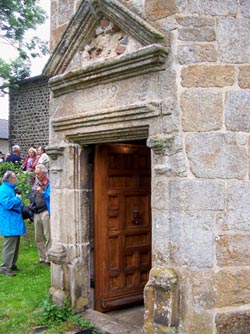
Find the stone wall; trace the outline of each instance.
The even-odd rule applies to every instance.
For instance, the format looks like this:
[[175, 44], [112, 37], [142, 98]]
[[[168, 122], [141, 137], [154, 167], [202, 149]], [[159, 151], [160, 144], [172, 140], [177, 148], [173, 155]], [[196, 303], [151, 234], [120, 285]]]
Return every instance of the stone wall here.
[[199, 1], [146, 1], [144, 14], [162, 29], [172, 34], [172, 66], [176, 74], [177, 96], [176, 106], [180, 121], [179, 133], [173, 133], [174, 141], [182, 143], [179, 149], [179, 166], [183, 166], [184, 173], [177, 175], [175, 166], [166, 168], [172, 156], [172, 152], [167, 153], [162, 157], [155, 160], [154, 170], [159, 164], [162, 168], [158, 170], [153, 187], [153, 215], [157, 223], [154, 229], [154, 266], [174, 268], [179, 279], [180, 293], [180, 314], [181, 326], [180, 333], [199, 334], [225, 333], [230, 334], [248, 333], [249, 329], [249, 288], [250, 270], [248, 256], [250, 243], [249, 206], [250, 185], [249, 180], [249, 127], [250, 117], [249, 110], [250, 94], [249, 73], [250, 51], [249, 41], [250, 17], [250, 1]]
[[51, 0], [51, 23], [50, 48], [52, 50], [55, 48], [61, 37], [68, 25], [68, 23], [76, 11], [81, 2], [81, 0], [63, 0], [65, 1], [57, 0]]
[[[144, 332], [148, 334], [174, 333], [183, 334], [245, 334], [249, 332], [250, 295], [249, 291], [250, 269], [249, 263], [250, 229], [250, 210], [248, 205], [250, 190], [249, 174], [250, 82], [250, 45], [249, 41], [250, 19], [250, 2], [243, 0], [224, 0], [220, 1], [202, 0], [120, 0], [125, 6], [164, 33], [170, 47], [165, 70], [158, 76], [142, 77], [116, 84], [126, 94], [129, 87], [133, 87], [135, 99], [140, 99], [135, 81], [147, 83], [149, 88], [146, 101], [155, 96], [163, 101], [161, 114], [150, 120], [147, 144], [152, 150], [152, 194], [153, 266], [145, 292], [145, 317]], [[66, 121], [68, 110], [80, 117], [82, 103], [88, 92], [83, 83], [79, 87], [75, 81], [76, 93], [68, 83], [67, 90], [61, 91], [70, 74], [57, 90], [58, 98], [53, 99], [53, 111], [60, 107], [62, 121], [54, 119], [54, 124], [52, 144], [59, 147], [67, 144], [62, 130], [66, 129], [68, 138], [79, 142], [79, 132], [85, 132], [82, 141], [88, 137], [88, 129], [75, 130], [70, 119]], [[52, 0], [52, 11], [55, 15], [52, 19], [52, 50], [81, 1]], [[125, 102], [126, 96], [121, 93], [108, 101], [116, 106]], [[132, 125], [127, 121], [123, 126], [132, 128], [143, 123], [139, 118]], [[90, 108], [86, 101], [87, 109], [97, 110], [94, 98]], [[89, 94], [95, 96], [94, 84]], [[110, 131], [107, 124], [105, 131]], [[56, 137], [56, 130], [61, 133]], [[51, 83], [56, 85], [56, 79]]]
[[48, 86], [48, 79], [41, 76], [37, 76], [20, 82], [19, 87], [10, 89], [9, 101], [10, 105], [9, 119], [10, 125], [10, 146], [16, 144], [20, 145], [22, 156], [26, 155], [29, 148], [34, 147], [36, 148], [41, 145], [47, 145], [49, 141], [49, 100], [50, 94]]

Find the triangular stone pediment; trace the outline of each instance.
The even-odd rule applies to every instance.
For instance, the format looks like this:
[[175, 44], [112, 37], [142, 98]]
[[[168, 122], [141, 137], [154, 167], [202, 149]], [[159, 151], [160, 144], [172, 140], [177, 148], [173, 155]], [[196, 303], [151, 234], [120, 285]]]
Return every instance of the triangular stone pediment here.
[[107, 62], [117, 62], [117, 59], [122, 59], [127, 56], [137, 53], [141, 54], [141, 49], [146, 48], [146, 55], [150, 50], [149, 46], [154, 45], [151, 52], [159, 54], [156, 45], [161, 49], [160, 53], [167, 53], [165, 47], [163, 52], [164, 35], [159, 31], [116, 0], [83, 0], [76, 13], [70, 22], [60, 41], [51, 56], [44, 69], [43, 74], [50, 77], [61, 75], [65, 73], [79, 70], [90, 66], [94, 63]]

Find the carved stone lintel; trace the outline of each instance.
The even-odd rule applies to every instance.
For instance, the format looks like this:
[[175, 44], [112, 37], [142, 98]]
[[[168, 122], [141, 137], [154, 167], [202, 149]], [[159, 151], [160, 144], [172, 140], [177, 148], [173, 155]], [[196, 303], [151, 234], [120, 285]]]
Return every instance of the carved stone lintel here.
[[164, 154], [167, 148], [170, 148], [173, 142], [174, 142], [174, 137], [171, 135], [161, 134], [157, 134], [152, 136], [147, 139], [147, 146], [153, 150], [155, 154]]
[[48, 146], [46, 149], [46, 153], [50, 156], [52, 160], [57, 160], [58, 156], [63, 155], [63, 154], [65, 147], [53, 146]]

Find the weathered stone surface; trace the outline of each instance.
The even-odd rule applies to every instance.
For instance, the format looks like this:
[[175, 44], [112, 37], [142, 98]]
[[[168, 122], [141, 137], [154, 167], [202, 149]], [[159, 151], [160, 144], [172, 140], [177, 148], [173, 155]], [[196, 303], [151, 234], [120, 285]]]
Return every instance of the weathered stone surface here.
[[57, 0], [51, 0], [50, 3], [51, 3], [50, 10], [50, 30], [54, 30], [57, 26], [57, 20], [53, 19], [57, 16]]
[[191, 293], [195, 308], [210, 309], [240, 305], [249, 304], [250, 300], [250, 288], [248, 283], [250, 278], [250, 269], [238, 268], [231, 268], [226, 268], [217, 272], [207, 271], [192, 273], [189, 276], [189, 282], [190, 286], [187, 288], [191, 289]]
[[152, 218], [155, 223], [153, 227], [152, 226], [152, 231], [153, 239], [152, 246], [153, 252], [152, 250], [153, 258], [152, 256], [153, 266], [163, 266], [161, 267], [167, 266], [165, 265], [169, 263], [169, 253], [168, 249], [169, 233], [169, 214], [163, 211], [153, 209], [152, 214]]
[[178, 279], [176, 274], [174, 270], [160, 267], [153, 267], [150, 272], [149, 280], [144, 290], [144, 297], [147, 302], [146, 305], [144, 323], [144, 330], [148, 333], [163, 333], [166, 331], [171, 334], [176, 333], [175, 328], [177, 328], [179, 323], [179, 302]]
[[236, 131], [245, 131], [249, 132], [250, 128], [250, 91], [237, 91], [235, 92], [230, 92], [226, 94], [225, 105], [225, 122], [227, 130]]
[[248, 65], [244, 66], [239, 67], [239, 72], [238, 79], [239, 87], [245, 89], [250, 89], [250, 66]]
[[145, 5], [144, 1], [146, 0], [120, 0], [120, 2], [121, 2], [128, 7], [133, 11], [139, 15], [143, 16], [144, 18], [145, 14]]
[[45, 146], [49, 143], [49, 108], [50, 92], [48, 86], [48, 79], [40, 77], [35, 77], [24, 81], [17, 88], [13, 87], [10, 91], [10, 107], [11, 111], [10, 122], [10, 136], [9, 145], [11, 146], [17, 143], [20, 145], [22, 151], [21, 153], [23, 158], [27, 153], [29, 148], [32, 147], [38, 148], [41, 144]]
[[214, 261], [214, 252], [213, 248], [214, 238], [214, 224], [215, 218], [213, 213], [206, 212], [198, 213], [180, 213], [176, 212], [171, 214], [170, 223], [170, 260], [172, 265], [182, 266], [195, 269], [208, 268], [212, 268]]
[[155, 159], [154, 165], [156, 174], [160, 175], [164, 175], [169, 177], [172, 176], [186, 176], [187, 171], [186, 160], [183, 150], [182, 138], [178, 135], [155, 134], [154, 136], [149, 137], [147, 141], [147, 145], [154, 151], [155, 155], [154, 157]]
[[[196, 309], [193, 313], [191, 310], [190, 314], [186, 314], [186, 321], [184, 325], [184, 333], [201, 334], [212, 334], [214, 333], [213, 328], [213, 313], [210, 311], [204, 311], [200, 309], [198, 310]], [[190, 303], [186, 308], [190, 309]], [[188, 309], [187, 312], [189, 311]]]
[[250, 2], [247, 0], [240, 0], [240, 7], [241, 13], [243, 17], [248, 17], [249, 19], [250, 15]]
[[208, 131], [217, 130], [221, 128], [223, 123], [223, 97], [222, 93], [215, 92], [203, 89], [189, 89], [181, 95], [180, 104], [183, 112], [182, 115], [182, 127], [184, 131], [192, 132], [199, 131]]
[[155, 209], [162, 209], [166, 210], [168, 208], [169, 204], [169, 187], [167, 181], [166, 183], [166, 178], [165, 176], [162, 176], [155, 178], [155, 181], [153, 185], [152, 194], [153, 192], [152, 201], [152, 207]]
[[145, 9], [147, 17], [148, 17], [152, 20], [161, 19], [159, 18], [167, 17], [176, 13], [176, 0], [171, 0], [167, 1], [163, 0], [154, 0], [156, 1], [145, 0]]
[[249, 37], [250, 23], [249, 19], [222, 18], [220, 18], [218, 26], [218, 37], [219, 57], [222, 62], [231, 63], [250, 63], [250, 52]]
[[[152, 265], [161, 267], [164, 275], [155, 275], [145, 292], [145, 334], [215, 334], [215, 315], [232, 309], [247, 309], [250, 302], [249, 235], [250, 227], [249, 136], [250, 124], [248, 120], [249, 62], [249, 13], [250, 2], [245, 0], [118, 0], [89, 1], [85, 4], [100, 7], [100, 20], [106, 17], [117, 24], [110, 31], [117, 37], [111, 40], [104, 32], [110, 25], [107, 21], [98, 26], [89, 22], [89, 30], [72, 46], [78, 48], [79, 57], [69, 53], [67, 60], [60, 68], [62, 75], [58, 90], [54, 89], [51, 104], [51, 119], [50, 142], [56, 146], [65, 145], [64, 153], [54, 162], [51, 182], [53, 190], [52, 206], [54, 210], [52, 229], [55, 241], [64, 243], [67, 248], [67, 264], [59, 258], [58, 265], [53, 264], [54, 288], [63, 294], [64, 289], [71, 298], [74, 307], [93, 306], [89, 302], [89, 262], [93, 261], [93, 256], [89, 254], [90, 232], [93, 228], [91, 169], [86, 152], [100, 142], [121, 142], [147, 139], [152, 155]], [[107, 62], [102, 56], [109, 55], [111, 60], [119, 60], [125, 55], [141, 50], [143, 45], [152, 44], [147, 40], [140, 39], [142, 24], [136, 33], [132, 30], [135, 14], [140, 14], [147, 22], [154, 21], [152, 28], [159, 27], [171, 38], [171, 49], [162, 62], [154, 62], [151, 68], [147, 57], [132, 59], [121, 75], [120, 63], [115, 63], [114, 72], [103, 72]], [[172, 264], [177, 271], [180, 293], [173, 299], [166, 271]], [[71, 62], [66, 71], [77, 68], [76, 63], [88, 64], [90, 72], [81, 72], [77, 78], [67, 76], [64, 69]], [[63, 30], [59, 31], [57, 10], [53, 9], [55, 14], [52, 37], [54, 46]], [[217, 322], [217, 331], [239, 334], [221, 318]], [[61, 22], [68, 19], [70, 9], [59, 12]], [[120, 3], [125, 5], [125, 14], [132, 10], [129, 20], [118, 9]], [[79, 1], [60, 0], [75, 9]], [[246, 334], [240, 320], [235, 317], [238, 328]], [[69, 142], [79, 147], [67, 149]], [[58, 54], [59, 60], [64, 60], [63, 52]], [[85, 153], [82, 149], [82, 145], [88, 145]], [[86, 60], [83, 53], [92, 55]], [[123, 15], [120, 21], [114, 15]]]
[[233, 312], [217, 314], [215, 319], [216, 325], [216, 333], [219, 334], [249, 334], [250, 324], [250, 312], [248, 311], [240, 311], [238, 312]]
[[187, 44], [189, 45], [179, 46], [178, 51], [178, 58], [179, 62], [181, 65], [186, 64], [208, 62], [216, 62], [217, 60], [217, 51], [214, 46], [215, 45], [209, 44], [197, 44], [193, 45], [191, 44]]
[[250, 266], [250, 235], [235, 235], [220, 235], [220, 239], [216, 243], [216, 252], [217, 262], [219, 266]]
[[177, 22], [184, 28], [179, 28], [178, 33], [178, 39], [185, 41], [198, 41], [203, 42], [207, 41], [208, 42], [213, 41], [216, 39], [215, 32], [215, 21], [212, 19], [203, 18], [192, 16], [177, 16], [176, 18]]
[[218, 16], [227, 15], [233, 15], [233, 16], [237, 14], [237, 0], [222, 0], [224, 1], [218, 0], [211, 1], [209, 0], [188, 0], [187, 2], [186, 9], [189, 12], [197, 14], [208, 15], [220, 15]]
[[183, 71], [181, 73], [182, 83], [183, 87], [217, 87], [232, 86], [234, 82], [234, 70], [233, 66], [228, 66], [218, 65], [214, 66], [196, 65], [191, 65], [181, 70]]
[[[51, 233], [53, 237], [53, 240], [59, 243], [62, 242], [66, 244], [75, 244], [79, 243], [88, 242], [89, 234], [89, 225], [85, 222], [89, 221], [89, 205], [88, 200], [89, 194], [85, 192], [59, 190], [59, 191], [54, 190], [53, 193], [55, 197], [51, 199], [51, 205], [54, 208], [53, 225], [51, 228]], [[69, 211], [69, 202], [70, 204], [70, 208], [76, 212], [73, 220], [71, 211]], [[58, 230], [62, 220], [69, 222], [60, 227], [60, 233]], [[60, 202], [58, 202], [57, 198], [60, 198]], [[80, 202], [82, 206], [79, 205]]]
[[58, 4], [58, 14], [57, 12], [58, 18], [58, 24], [61, 25], [69, 21], [73, 15], [74, 13], [75, 7], [73, 2], [75, 2], [75, 0], [65, 0], [63, 1], [59, 1]]
[[227, 203], [226, 203], [228, 210], [227, 215], [222, 219], [222, 223], [220, 227], [224, 230], [233, 231], [241, 231], [250, 232], [250, 195], [249, 197], [250, 189], [250, 182], [242, 182], [232, 181], [228, 183], [227, 192], [227, 199], [226, 197]]
[[215, 21], [213, 18], [197, 16], [192, 16], [186, 15], [188, 16], [181, 15], [177, 15], [176, 18], [176, 20], [181, 26], [186, 27], [194, 27], [198, 28], [207, 27], [212, 27], [215, 25]]
[[215, 41], [216, 37], [216, 36], [214, 28], [210, 27], [203, 27], [199, 28], [195, 27], [187, 27], [189, 28], [185, 28], [179, 29], [179, 34], [178, 38], [181, 40], [185, 41], [189, 41], [208, 42]]
[[67, 27], [67, 24], [64, 24], [52, 30], [51, 29], [50, 40], [50, 50], [52, 53], [55, 48], [60, 39]]
[[169, 185], [170, 195], [170, 199], [169, 199], [171, 211], [218, 211], [224, 209], [224, 193], [225, 189], [224, 182], [220, 181], [210, 181], [188, 180], [183, 180], [179, 181], [177, 180], [175, 181], [170, 181]]
[[190, 162], [190, 166], [191, 170], [196, 177], [220, 178], [225, 179], [231, 178], [244, 179], [246, 175], [248, 166], [247, 159], [247, 147], [241, 146], [237, 141], [237, 136], [233, 134], [211, 133], [201, 133], [199, 134], [190, 134], [186, 136], [186, 152]]

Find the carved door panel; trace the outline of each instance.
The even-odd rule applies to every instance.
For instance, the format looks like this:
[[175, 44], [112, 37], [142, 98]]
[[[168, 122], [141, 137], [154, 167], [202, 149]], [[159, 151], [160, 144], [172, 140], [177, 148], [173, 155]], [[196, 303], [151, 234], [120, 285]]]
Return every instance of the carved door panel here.
[[151, 171], [150, 150], [146, 147], [141, 145], [119, 144], [97, 145], [95, 153], [94, 188], [95, 232], [95, 309], [104, 312], [138, 302], [143, 300], [143, 290], [148, 278], [149, 271], [151, 267], [151, 207], [150, 203], [151, 197]]

